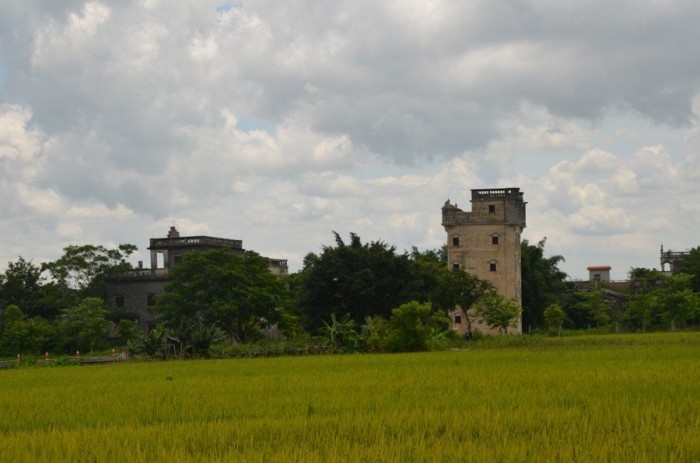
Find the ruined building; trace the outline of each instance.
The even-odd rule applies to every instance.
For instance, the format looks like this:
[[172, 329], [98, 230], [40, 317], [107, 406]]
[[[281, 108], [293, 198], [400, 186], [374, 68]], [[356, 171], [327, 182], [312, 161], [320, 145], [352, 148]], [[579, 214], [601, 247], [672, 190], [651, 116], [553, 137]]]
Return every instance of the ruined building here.
[[660, 251], [660, 268], [662, 273], [672, 274], [676, 268], [680, 265], [683, 260], [689, 253], [689, 251], [675, 251], [669, 250], [665, 251], [662, 244]]
[[[234, 253], [242, 255], [245, 251], [242, 246], [242, 241], [238, 240], [204, 236], [195, 236], [181, 237], [175, 227], [171, 227], [166, 238], [151, 238], [149, 247], [150, 253], [150, 268], [144, 268], [142, 262], [138, 263], [138, 268], [112, 277], [108, 282], [106, 300], [109, 307], [116, 310], [121, 318], [134, 320], [140, 329], [149, 330], [156, 326], [157, 315], [152, 313], [147, 309], [155, 304], [156, 296], [164, 292], [169, 270], [180, 263], [185, 254], [197, 251], [204, 252], [219, 249], [229, 249]], [[287, 259], [269, 259], [270, 271], [277, 275], [284, 275], [288, 274]]]
[[[442, 208], [442, 224], [447, 233], [448, 264], [453, 268], [459, 268], [481, 279], [490, 281], [503, 297], [514, 299], [522, 305], [521, 286], [521, 234], [526, 224], [526, 203], [519, 188], [505, 188], [501, 189], [483, 189], [471, 190], [471, 212], [466, 212], [447, 200]], [[453, 329], [461, 334], [467, 333], [467, 324], [460, 308], [451, 314]], [[487, 326], [472, 323], [472, 329], [477, 329], [482, 332], [492, 332]], [[521, 321], [512, 332], [522, 333]]]

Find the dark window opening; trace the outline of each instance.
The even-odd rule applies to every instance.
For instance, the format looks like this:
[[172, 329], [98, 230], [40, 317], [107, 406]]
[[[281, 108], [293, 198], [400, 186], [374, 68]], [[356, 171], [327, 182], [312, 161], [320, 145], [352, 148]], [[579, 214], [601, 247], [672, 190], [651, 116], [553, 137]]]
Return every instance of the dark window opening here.
[[460, 314], [456, 314], [454, 317], [454, 323], [460, 325], [461, 325], [462, 321], [461, 319], [461, 315]]
[[452, 268], [456, 270], [460, 268], [460, 265], [457, 263], [453, 263]]
[[594, 274], [593, 277], [594, 275], [594, 280], [600, 281], [601, 279], [601, 275], [599, 274]]
[[125, 305], [125, 297], [123, 296], [116, 296], [115, 299], [115, 306], [118, 307], [124, 307]]
[[496, 272], [496, 264], [495, 262], [491, 262], [489, 265], [490, 271], [492, 272]]
[[489, 205], [489, 213], [495, 213], [496, 211], [496, 206], [494, 205]]
[[498, 245], [499, 243], [499, 237], [497, 236], [492, 236], [492, 244], [494, 245]]
[[452, 241], [452, 245], [455, 246], [459, 246], [460, 242], [459, 236], [453, 236]]

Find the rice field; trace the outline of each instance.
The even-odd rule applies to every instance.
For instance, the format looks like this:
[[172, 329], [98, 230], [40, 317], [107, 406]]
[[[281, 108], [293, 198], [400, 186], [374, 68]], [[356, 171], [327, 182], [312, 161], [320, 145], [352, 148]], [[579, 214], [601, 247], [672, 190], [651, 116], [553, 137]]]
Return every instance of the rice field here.
[[129, 363], [75, 367], [0, 370], [0, 461], [15, 462], [232, 462], [313, 462], [536, 461], [568, 462], [573, 461], [700, 462], [700, 333], [668, 333], [664, 334], [615, 335], [542, 340], [517, 347], [488, 348], [401, 355], [363, 355]]

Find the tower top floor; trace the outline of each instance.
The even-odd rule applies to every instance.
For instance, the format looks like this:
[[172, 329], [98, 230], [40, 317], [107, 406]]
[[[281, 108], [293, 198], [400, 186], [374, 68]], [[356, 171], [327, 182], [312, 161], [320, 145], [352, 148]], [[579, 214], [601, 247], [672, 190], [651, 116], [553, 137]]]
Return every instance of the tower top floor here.
[[459, 225], [474, 224], [503, 224], [516, 225], [522, 228], [526, 227], [526, 203], [523, 198], [523, 192], [518, 188], [502, 188], [498, 189], [471, 189], [471, 211], [465, 211], [459, 208], [456, 204], [452, 204], [448, 198], [442, 208], [442, 225], [446, 228]]

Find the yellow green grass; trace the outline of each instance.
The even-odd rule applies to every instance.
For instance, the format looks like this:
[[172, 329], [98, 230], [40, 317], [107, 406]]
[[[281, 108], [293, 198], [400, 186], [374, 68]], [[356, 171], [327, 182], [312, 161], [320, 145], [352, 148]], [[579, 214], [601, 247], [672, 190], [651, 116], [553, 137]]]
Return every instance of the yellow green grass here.
[[363, 461], [582, 461], [687, 462], [700, 461], [700, 333], [671, 333], [648, 335], [618, 335], [544, 340], [527, 346], [396, 355], [360, 355], [258, 359], [135, 363], [57, 368], [0, 370], [0, 461], [188, 462]]

